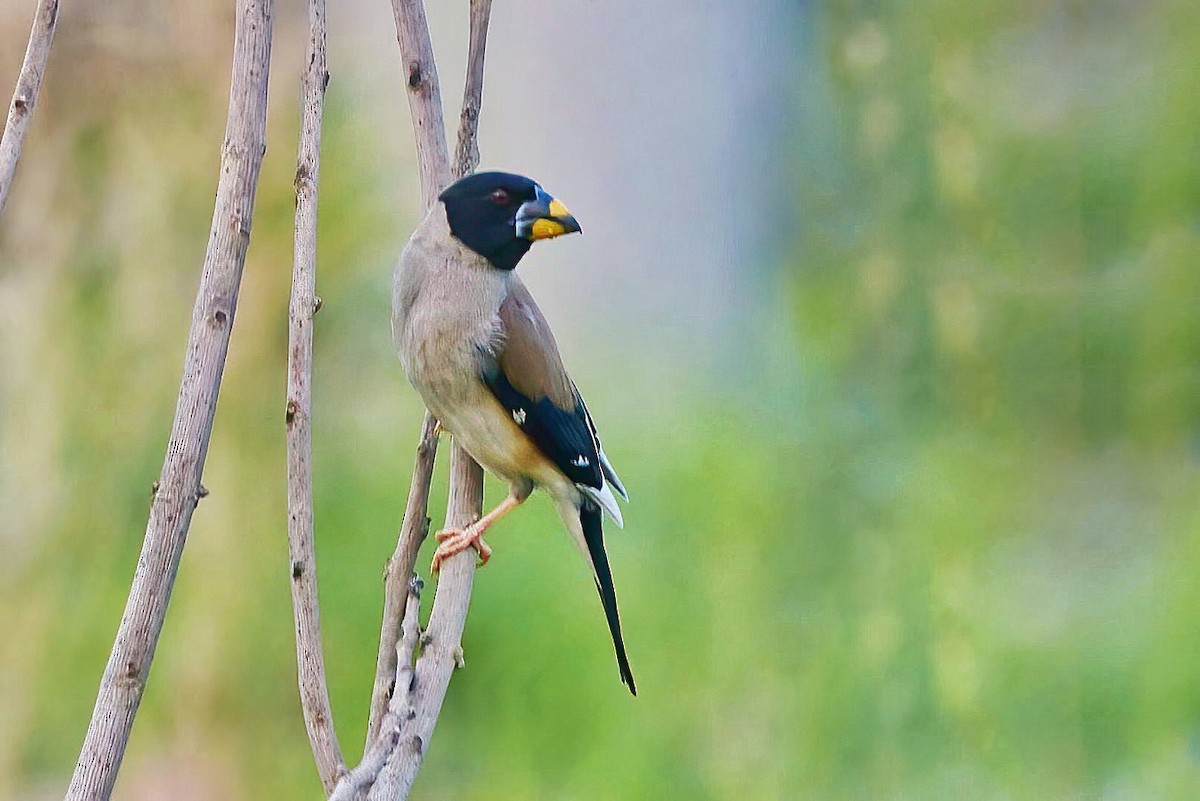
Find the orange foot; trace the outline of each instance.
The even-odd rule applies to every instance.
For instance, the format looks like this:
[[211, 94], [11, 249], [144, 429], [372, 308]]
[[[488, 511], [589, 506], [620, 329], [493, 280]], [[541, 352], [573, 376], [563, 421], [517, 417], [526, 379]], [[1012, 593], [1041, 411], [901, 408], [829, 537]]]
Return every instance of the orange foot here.
[[435, 538], [441, 543], [434, 554], [431, 567], [431, 572], [436, 573], [440, 572], [441, 563], [446, 559], [472, 547], [478, 552], [481, 565], [486, 564], [492, 554], [492, 550], [482, 539], [484, 529], [473, 525], [463, 529], [445, 529], [435, 533]]

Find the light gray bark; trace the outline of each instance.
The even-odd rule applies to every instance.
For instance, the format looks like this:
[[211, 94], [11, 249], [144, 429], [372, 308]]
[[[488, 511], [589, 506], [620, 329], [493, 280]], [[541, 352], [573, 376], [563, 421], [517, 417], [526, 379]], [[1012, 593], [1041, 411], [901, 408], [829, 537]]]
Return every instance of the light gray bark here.
[[149, 672], [193, 512], [205, 492], [200, 483], [214, 416], [250, 233], [255, 194], [265, 145], [267, 84], [271, 47], [273, 0], [238, 0], [229, 111], [211, 231], [188, 340], [179, 395], [163, 468], [155, 487], [144, 542], [121, 623], [100, 686], [94, 711], [66, 798], [70, 801], [105, 799], [110, 797]]
[[422, 196], [422, 209], [427, 212], [436, 201], [437, 195], [450, 181], [450, 168], [443, 115], [443, 109], [434, 53], [425, 13], [423, 0], [392, 0], [399, 47], [404, 69], [410, 112], [414, 131]]
[[367, 749], [377, 739], [397, 674], [396, 642], [405, 608], [405, 601], [419, 548], [427, 535], [430, 522], [428, 515], [428, 499], [438, 444], [434, 419], [427, 411], [422, 426], [406, 508], [396, 548], [386, 567], [384, 609], [376, 673], [373, 689], [366, 740]]
[[454, 176], [459, 178], [473, 171], [480, 163], [480, 154], [477, 144], [478, 122], [482, 104], [486, 43], [492, 0], [472, 0], [471, 5], [469, 46], [467, 68], [454, 163]]
[[373, 785], [400, 741], [402, 725], [416, 715], [413, 705], [414, 679], [414, 661], [420, 636], [420, 593], [423, 583], [412, 574], [407, 590], [402, 635], [395, 645], [394, 663], [400, 666], [394, 676], [395, 686], [379, 724], [381, 733], [372, 739], [361, 763], [342, 778], [329, 801], [348, 801], [358, 798]]
[[296, 193], [293, 280], [289, 311], [289, 336], [286, 421], [288, 488], [288, 526], [292, 600], [296, 631], [297, 675], [303, 716], [320, 779], [327, 794], [331, 792], [346, 768], [333, 723], [322, 648], [315, 555], [312, 477], [312, 383], [313, 319], [319, 307], [315, 292], [319, 158], [324, 99], [327, 82], [325, 0], [309, 0], [309, 38], [302, 81], [302, 118], [295, 184]]
[[35, 107], [55, 33], [58, 13], [58, 0], [39, 0], [36, 10], [28, 45], [9, 108], [3, 135], [0, 139], [0, 214], [4, 208], [20, 154], [26, 129]]
[[[407, 688], [398, 680], [396, 692], [411, 688], [411, 713], [400, 723], [400, 731], [389, 758], [367, 796], [368, 801], [401, 801], [407, 798], [421, 766], [439, 716], [451, 677], [455, 669], [465, 664], [461, 641], [472, 591], [476, 557], [474, 550], [468, 549], [448, 559], [443, 563], [427, 628], [421, 639], [422, 649], [414, 669], [411, 685]], [[451, 480], [447, 519], [447, 527], [460, 528], [479, 518], [482, 501], [482, 469], [456, 445], [451, 452]]]

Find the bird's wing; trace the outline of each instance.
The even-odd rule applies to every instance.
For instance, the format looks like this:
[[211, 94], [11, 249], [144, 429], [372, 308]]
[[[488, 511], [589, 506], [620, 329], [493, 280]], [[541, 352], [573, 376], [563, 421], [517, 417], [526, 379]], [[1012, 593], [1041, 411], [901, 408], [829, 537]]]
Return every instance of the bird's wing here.
[[539, 448], [586, 496], [584, 500], [558, 499], [559, 514], [590, 563], [615, 648], [621, 679], [636, 696], [636, 688], [622, 637], [613, 578], [603, 541], [600, 509], [609, 513], [620, 526], [621, 516], [612, 489], [625, 496], [625, 492], [602, 451], [596, 429], [581, 396], [567, 374], [550, 328], [529, 292], [520, 282], [515, 280], [499, 311], [502, 336], [484, 362], [483, 380], [521, 428]]
[[[510, 292], [499, 308], [502, 337], [482, 362], [482, 378], [498, 401], [508, 410], [519, 426], [560, 471], [589, 494], [613, 496], [605, 483], [606, 475], [616, 476], [602, 455], [595, 427], [577, 390], [567, 374], [549, 325], [524, 285], [514, 279]], [[619, 481], [612, 481], [613, 487], [625, 495]], [[616, 505], [596, 498], [605, 508]]]

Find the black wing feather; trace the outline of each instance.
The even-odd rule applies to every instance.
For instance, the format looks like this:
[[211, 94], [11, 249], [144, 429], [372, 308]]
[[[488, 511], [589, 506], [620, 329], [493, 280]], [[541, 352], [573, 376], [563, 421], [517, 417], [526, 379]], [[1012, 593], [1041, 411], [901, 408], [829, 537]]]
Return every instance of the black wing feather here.
[[597, 448], [588, 416], [581, 399], [575, 392], [576, 403], [572, 410], [561, 409], [548, 398], [534, 400], [515, 389], [496, 360], [485, 359], [481, 377], [498, 401], [513, 415], [513, 419], [547, 457], [569, 478], [576, 483], [598, 489], [602, 488], [604, 479]]

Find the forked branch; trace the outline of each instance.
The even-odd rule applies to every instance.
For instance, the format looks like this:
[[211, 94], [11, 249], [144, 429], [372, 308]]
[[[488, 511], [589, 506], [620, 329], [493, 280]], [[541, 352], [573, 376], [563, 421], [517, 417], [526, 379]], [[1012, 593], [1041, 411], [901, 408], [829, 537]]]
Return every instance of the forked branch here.
[[359, 765], [343, 777], [330, 797], [330, 801], [351, 801], [372, 786], [400, 741], [402, 724], [415, 714], [412, 701], [414, 686], [414, 661], [421, 633], [419, 620], [422, 583], [414, 574], [408, 583], [402, 635], [395, 646], [395, 663], [401, 667], [395, 676], [395, 687], [385, 713], [380, 720], [381, 736], [376, 736]]
[[[397, 691], [411, 692], [411, 713], [401, 724], [401, 730], [390, 755], [368, 797], [368, 801], [395, 801], [407, 798], [421, 765], [431, 739], [453, 671], [464, 664], [461, 638], [465, 626], [475, 569], [475, 552], [468, 550], [447, 559], [443, 564], [427, 629], [422, 638], [422, 652], [413, 670], [411, 683], [397, 681]], [[456, 446], [451, 451], [451, 479], [447, 518], [447, 527], [461, 528], [478, 519], [482, 503], [482, 471], [462, 449]]]
[[[471, 595], [475, 562], [473, 550], [459, 554], [445, 561], [438, 583], [422, 654], [415, 667], [403, 661], [391, 664], [396, 634], [395, 611], [400, 605], [401, 578], [408, 575], [428, 525], [425, 511], [433, 457], [423, 463], [421, 454], [432, 433], [432, 422], [427, 413], [404, 524], [396, 553], [389, 564], [385, 608], [366, 752], [376, 758], [382, 747], [390, 751], [369, 792], [368, 799], [406, 799], [430, 741], [453, 670], [462, 664], [461, 638]], [[406, 69], [409, 100], [420, 167], [423, 207], [427, 212], [451, 177], [435, 61], [421, 0], [393, 0], [401, 57]], [[469, 58], [453, 175], [462, 176], [477, 167], [479, 156], [476, 142], [484, 71], [484, 57], [491, 0], [472, 0]], [[451, 528], [460, 528], [479, 518], [482, 506], [483, 472], [457, 444], [452, 448], [450, 496], [445, 524]], [[412, 692], [411, 715], [400, 721], [398, 733], [382, 723], [387, 685], [395, 683], [395, 691]], [[412, 685], [400, 678], [412, 669]]]

